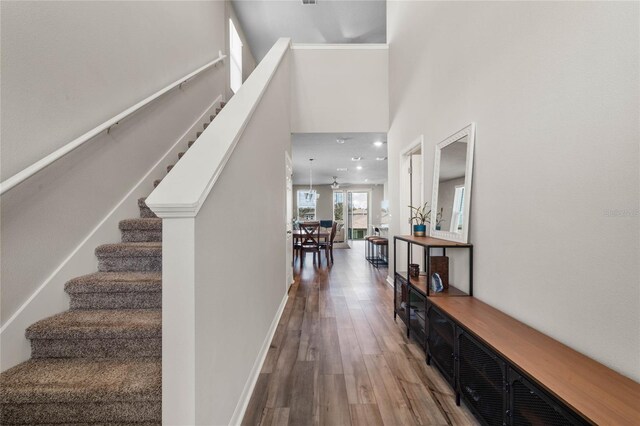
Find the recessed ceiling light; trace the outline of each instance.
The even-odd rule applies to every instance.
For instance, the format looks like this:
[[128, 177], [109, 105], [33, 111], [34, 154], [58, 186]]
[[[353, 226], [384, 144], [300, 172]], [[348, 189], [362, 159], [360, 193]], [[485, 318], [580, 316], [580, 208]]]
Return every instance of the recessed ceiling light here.
[[346, 168], [337, 168], [336, 170], [340, 172], [345, 172], [349, 170]]
[[350, 160], [355, 161], [360, 161], [364, 159], [363, 157], [352, 157], [352, 159]]
[[356, 170], [362, 170], [362, 168], [364, 167], [360, 166], [355, 167], [358, 169]]
[[387, 160], [387, 157], [377, 157], [376, 160], [378, 161], [382, 161]]
[[385, 143], [381, 141], [376, 141], [373, 144], [375, 145], [373, 146], [380, 147]]
[[364, 179], [364, 182], [368, 182], [370, 180], [368, 179]]
[[336, 142], [339, 144], [343, 144], [345, 143], [345, 139], [341, 138], [338, 138], [337, 140], [336, 138]]

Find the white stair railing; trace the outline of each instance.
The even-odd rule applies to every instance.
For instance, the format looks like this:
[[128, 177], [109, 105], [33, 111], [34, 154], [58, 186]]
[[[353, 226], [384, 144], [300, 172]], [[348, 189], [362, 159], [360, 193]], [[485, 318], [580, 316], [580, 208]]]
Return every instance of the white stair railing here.
[[227, 57], [219, 51], [218, 57], [194, 71], [179, 79], [108, 120], [92, 129], [41, 159], [0, 183], [0, 195], [5, 193], [42, 170], [94, 138], [104, 132], [109, 132], [112, 127], [177, 87], [181, 87], [181, 85], [208, 69], [215, 66]]
[[286, 301], [285, 284], [285, 178], [284, 151], [290, 151], [290, 118], [289, 39], [279, 39], [226, 106], [147, 199], [146, 203], [163, 221], [163, 319], [162, 408], [164, 424], [225, 424], [237, 422], [246, 408], [241, 401], [246, 401], [253, 385], [247, 384], [261, 364], [261, 346], [266, 335], [270, 341], [270, 324]]

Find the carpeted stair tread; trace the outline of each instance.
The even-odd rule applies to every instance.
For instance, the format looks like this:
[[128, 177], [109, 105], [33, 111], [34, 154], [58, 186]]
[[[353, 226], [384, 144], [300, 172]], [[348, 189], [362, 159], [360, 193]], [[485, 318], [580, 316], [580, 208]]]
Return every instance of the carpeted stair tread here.
[[102, 272], [131, 271], [149, 272], [154, 271], [160, 272], [162, 268], [162, 254], [161, 231], [136, 231], [132, 232], [128, 231], [123, 231], [123, 241], [154, 241], [152, 242], [125, 242], [113, 244], [107, 244], [100, 246], [96, 249], [96, 255], [98, 258], [98, 271]]
[[[25, 331], [31, 342], [33, 358], [0, 374], [0, 424], [112, 424], [159, 425], [162, 417], [161, 402], [162, 308], [162, 222], [146, 204], [146, 198], [138, 198], [140, 218], [122, 220], [119, 224], [123, 243], [101, 245], [94, 250], [98, 261], [98, 272], [71, 279], [65, 285], [65, 291], [70, 297], [71, 310], [36, 322]], [[222, 101], [210, 119], [211, 122], [226, 104]], [[156, 188], [162, 179], [152, 182]], [[185, 152], [179, 152], [178, 161], [182, 158]], [[210, 123], [204, 123], [202, 129], [207, 129]], [[196, 137], [201, 136], [203, 132], [198, 130]], [[196, 141], [188, 141], [189, 148]]]
[[[90, 402], [131, 401], [161, 401], [161, 358], [109, 359], [93, 359], [71, 358], [69, 359], [31, 359], [0, 374], [0, 404], [41, 403], [67, 402], [77, 404]], [[104, 419], [106, 423], [110, 419]]]
[[96, 255], [100, 257], [141, 257], [162, 256], [162, 242], [129, 242], [127, 243], [104, 244], [96, 248]]
[[162, 230], [162, 219], [158, 218], [134, 218], [130, 219], [126, 219], [119, 222], [119, 230]]
[[71, 310], [39, 321], [27, 328], [26, 336], [29, 339], [123, 339], [157, 337], [161, 337], [161, 311], [156, 309], [126, 310]]
[[160, 292], [162, 284], [162, 274], [158, 272], [97, 272], [72, 279], [65, 284], [65, 291], [70, 294], [89, 293], [115, 293], [138, 292]]

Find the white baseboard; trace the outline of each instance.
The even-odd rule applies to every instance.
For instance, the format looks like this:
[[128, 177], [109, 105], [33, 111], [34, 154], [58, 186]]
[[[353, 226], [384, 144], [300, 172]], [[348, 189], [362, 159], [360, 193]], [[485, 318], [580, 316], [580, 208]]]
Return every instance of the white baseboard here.
[[272, 341], [289, 296], [285, 294], [273, 320], [252, 369], [248, 379], [241, 394], [239, 401], [229, 422], [229, 425], [240, 425], [243, 419], [251, 397]]
[[386, 279], [387, 284], [392, 288], [394, 288], [394, 283], [393, 279], [389, 274]]
[[214, 114], [216, 108], [224, 99], [223, 95], [219, 95], [171, 147], [165, 154], [131, 189], [77, 246], [53, 272], [6, 322], [0, 329], [0, 372], [30, 358], [30, 345], [25, 336], [26, 328], [37, 321], [69, 309], [68, 298], [64, 292], [64, 284], [70, 279], [87, 273], [89, 267], [94, 268], [96, 261], [94, 250], [98, 245], [113, 241], [114, 233], [119, 234], [118, 225], [120, 220], [130, 217], [132, 210], [138, 211], [137, 200], [143, 194], [148, 195], [155, 177], [163, 176], [171, 158], [176, 159], [179, 151], [186, 149], [184, 145], [209, 119], [209, 115]]

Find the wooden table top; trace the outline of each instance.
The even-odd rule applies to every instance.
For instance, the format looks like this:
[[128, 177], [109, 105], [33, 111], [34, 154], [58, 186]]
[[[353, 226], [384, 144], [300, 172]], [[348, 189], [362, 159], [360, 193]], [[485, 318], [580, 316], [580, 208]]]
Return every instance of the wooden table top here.
[[394, 238], [404, 241], [416, 244], [427, 247], [471, 247], [474, 245], [467, 243], [463, 243], [451, 241], [429, 237], [419, 237], [411, 235], [398, 235]]
[[432, 303], [440, 308], [500, 354], [504, 358], [527, 374], [538, 384], [593, 423], [605, 425], [640, 425], [640, 384], [622, 375], [492, 307], [472, 297], [444, 297], [429, 299]]

